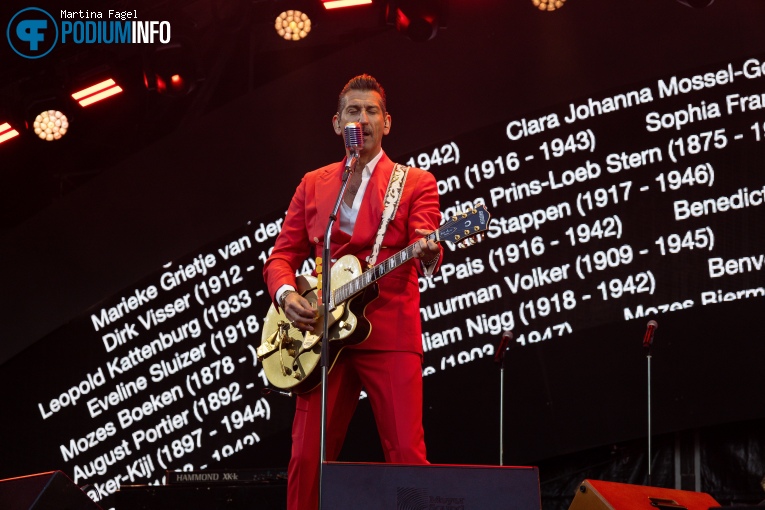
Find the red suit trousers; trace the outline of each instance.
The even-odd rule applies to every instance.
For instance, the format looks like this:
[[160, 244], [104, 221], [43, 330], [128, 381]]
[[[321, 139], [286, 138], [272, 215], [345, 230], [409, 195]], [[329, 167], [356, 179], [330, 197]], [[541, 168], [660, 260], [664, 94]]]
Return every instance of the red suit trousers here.
[[[328, 375], [327, 398], [326, 461], [335, 461], [340, 452], [348, 426], [356, 408], [362, 388], [366, 391], [374, 414], [386, 462], [408, 464], [427, 464], [422, 419], [422, 359], [418, 353], [344, 349]], [[321, 387], [298, 396], [292, 432], [292, 454], [288, 471], [288, 510], [313, 510], [318, 508], [321, 435]]]

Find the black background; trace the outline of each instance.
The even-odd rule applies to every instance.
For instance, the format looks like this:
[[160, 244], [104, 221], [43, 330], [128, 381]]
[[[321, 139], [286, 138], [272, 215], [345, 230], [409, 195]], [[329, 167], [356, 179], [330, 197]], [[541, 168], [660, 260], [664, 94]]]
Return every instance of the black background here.
[[[650, 268], [659, 280], [657, 295], [602, 308], [591, 301], [559, 317], [572, 323], [574, 333], [532, 345], [512, 347], [506, 366], [505, 463], [527, 464], [602, 444], [644, 437], [646, 428], [646, 357], [641, 345], [646, 319], [623, 321], [622, 306], [695, 299], [701, 290], [754, 288], [763, 284], [758, 272], [711, 281], [704, 272], [707, 256], [733, 258], [763, 254], [759, 207], [672, 224], [671, 200], [696, 200], [733, 194], [740, 186], [762, 187], [763, 142], [755, 143], [748, 126], [765, 118], [757, 112], [698, 122], [679, 131], [645, 132], [643, 118], [648, 111], [673, 111], [703, 100], [721, 102], [727, 92], [763, 94], [763, 77], [659, 101], [655, 80], [718, 70], [765, 54], [761, 33], [762, 5], [753, 1], [719, 2], [698, 11], [669, 1], [567, 3], [558, 13], [540, 13], [530, 5], [487, 1], [453, 4], [448, 28], [427, 44], [415, 45], [392, 31], [362, 30], [340, 41], [324, 41], [297, 51], [261, 46], [255, 52], [243, 34], [224, 68], [255, 73], [244, 86], [233, 78], [202, 89], [208, 102], [189, 111], [178, 126], [76, 187], [26, 214], [18, 213], [18, 198], [5, 197], [6, 226], [2, 238], [2, 379], [5, 413], [1, 475], [11, 476], [70, 466], [62, 462], [57, 446], [66, 439], [93, 429], [79, 414], [42, 424], [36, 404], [53, 398], [105, 361], [101, 343], [90, 327], [89, 314], [156, 280], [166, 262], [184, 263], [281, 216], [302, 172], [340, 157], [341, 146], [329, 126], [337, 91], [354, 73], [371, 72], [386, 86], [394, 122], [385, 150], [398, 162], [453, 141], [460, 147], [460, 164], [431, 169], [438, 179], [463, 174], [464, 166], [514, 151], [528, 155], [543, 141], [591, 127], [599, 144], [594, 155], [571, 155], [545, 166], [538, 157], [511, 177], [519, 183], [579, 165], [589, 157], [604, 167], [601, 179], [496, 208], [493, 215], [512, 216], [562, 200], [573, 203], [577, 192], [633, 180], [631, 202], [603, 210], [625, 219], [623, 240], [602, 240], [567, 250], [565, 243], [536, 260], [519, 263], [509, 274], [571, 262], [577, 255], [624, 244], [653, 250], [623, 273], [621, 268], [543, 288], [541, 293], [514, 297], [485, 261], [488, 250], [535, 235], [562, 239], [565, 228], [597, 217], [575, 218], [545, 225], [539, 233], [504, 235], [462, 252], [447, 252], [446, 262], [460, 263], [468, 256], [483, 257], [486, 273], [424, 293], [424, 304], [496, 282], [502, 287], [503, 302], [480, 305], [425, 327], [426, 331], [446, 330], [477, 314], [514, 310], [517, 318], [518, 301], [569, 289], [594, 294], [596, 282]], [[652, 358], [654, 431], [660, 433], [763, 417], [751, 391], [762, 386], [759, 320], [762, 297], [661, 315]], [[425, 377], [426, 429], [430, 461], [440, 463], [496, 463], [498, 458], [499, 368], [486, 358]], [[675, 167], [667, 162], [616, 175], [605, 175], [604, 154], [613, 151], [634, 151], [658, 145], [665, 152], [668, 138], [722, 128], [748, 136], [722, 150], [687, 158], [679, 167], [710, 161], [716, 172], [715, 186], [658, 194], [654, 177]], [[555, 112], [562, 116], [571, 101], [577, 104], [646, 86], [654, 88], [654, 101], [511, 143], [503, 134], [507, 121]], [[243, 467], [287, 465], [291, 401], [271, 396], [273, 418], [260, 432], [262, 443], [227, 460], [226, 465]], [[663, 257], [655, 255], [655, 238], [708, 225], [716, 232], [714, 254], [696, 250]], [[17, 196], [31, 200], [32, 157], [57, 156], [26, 142], [3, 148]], [[348, 460], [380, 460], [369, 409], [362, 402], [342, 457]], [[254, 267], [242, 288], [261, 289], [257, 246], [240, 257]], [[88, 147], [72, 146], [74, 156], [58, 163], [72, 171], [89, 164]], [[442, 195], [442, 207], [489, 193], [485, 189]], [[492, 334], [449, 348], [450, 353], [498, 341]], [[269, 301], [260, 295], [247, 313], [262, 317]], [[257, 380], [256, 369], [236, 369], [241, 381]], [[426, 355], [425, 364], [437, 366], [447, 349]], [[36, 72], [41, 63], [25, 64], [13, 73]], [[638, 197], [637, 184], [651, 184], [651, 191]], [[18, 65], [4, 47], [3, 62]], [[509, 184], [496, 178], [492, 186]]]

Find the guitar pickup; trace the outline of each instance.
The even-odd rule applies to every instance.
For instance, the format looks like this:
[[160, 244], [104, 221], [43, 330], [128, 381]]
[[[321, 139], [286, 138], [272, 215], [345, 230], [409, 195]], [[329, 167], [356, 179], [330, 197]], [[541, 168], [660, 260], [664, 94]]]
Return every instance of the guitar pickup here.
[[302, 347], [303, 351], [311, 349], [322, 337], [322, 334], [314, 334], [310, 332], [306, 332]]

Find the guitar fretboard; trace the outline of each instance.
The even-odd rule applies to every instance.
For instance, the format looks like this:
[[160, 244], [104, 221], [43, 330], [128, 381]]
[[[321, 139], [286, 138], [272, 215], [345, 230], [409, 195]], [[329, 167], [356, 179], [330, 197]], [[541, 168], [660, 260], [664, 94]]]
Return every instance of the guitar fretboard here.
[[[379, 264], [369, 269], [354, 279], [339, 287], [332, 292], [332, 306], [335, 307], [352, 297], [383, 276], [387, 274], [405, 262], [413, 258], [413, 250], [417, 241]], [[453, 217], [437, 230], [425, 236], [425, 240], [432, 240], [438, 243], [444, 240], [459, 241], [485, 231], [489, 220], [489, 215], [484, 205], [479, 205], [480, 211], [473, 210], [471, 214], [464, 213]], [[480, 227], [473, 226], [470, 231], [468, 220], [482, 220], [477, 223]]]
[[[356, 278], [337, 288], [333, 293], [333, 304], [336, 306], [360, 292], [368, 286], [383, 276], [387, 274], [405, 262], [413, 258], [413, 250], [415, 243], [414, 243], [377, 265], [366, 271]], [[435, 234], [431, 234], [426, 239], [435, 239]]]

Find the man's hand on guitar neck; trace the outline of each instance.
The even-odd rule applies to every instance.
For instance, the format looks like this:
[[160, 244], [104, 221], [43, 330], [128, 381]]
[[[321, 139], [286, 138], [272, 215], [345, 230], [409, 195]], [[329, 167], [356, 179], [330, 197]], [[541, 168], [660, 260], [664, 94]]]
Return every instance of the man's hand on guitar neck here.
[[283, 299], [282, 309], [285, 315], [294, 327], [304, 331], [313, 331], [316, 322], [317, 312], [308, 300], [295, 291], [286, 291], [286, 295]]
[[428, 240], [424, 237], [432, 233], [432, 231], [420, 229], [416, 229], [415, 232], [419, 235], [423, 236], [414, 246], [412, 251], [414, 258], [420, 259], [424, 265], [428, 267], [433, 265], [437, 262], [440, 255], [440, 249], [437, 243], [432, 240]]

